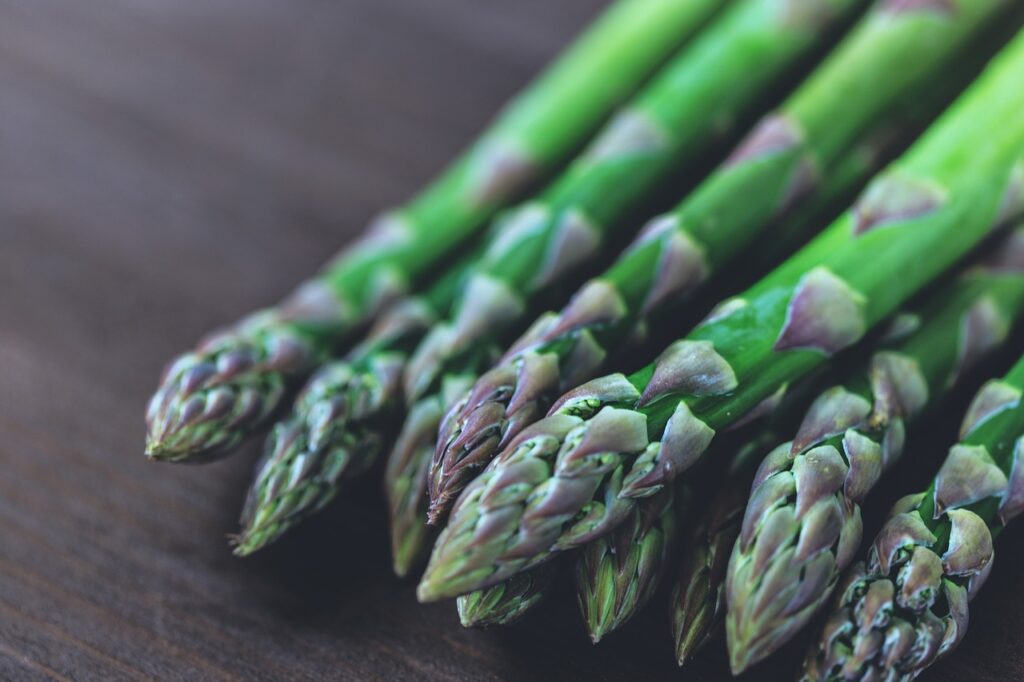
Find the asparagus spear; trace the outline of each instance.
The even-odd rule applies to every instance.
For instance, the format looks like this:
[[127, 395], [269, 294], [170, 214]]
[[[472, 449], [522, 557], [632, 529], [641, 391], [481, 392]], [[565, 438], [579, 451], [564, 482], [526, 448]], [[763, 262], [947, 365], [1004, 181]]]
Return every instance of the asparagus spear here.
[[809, 408], [795, 438], [772, 451], [762, 463], [749, 496], [740, 537], [729, 560], [727, 590], [728, 607], [727, 628], [731, 666], [736, 675], [782, 647], [819, 611], [862, 540], [860, 503], [902, 451], [908, 431], [923, 411], [954, 389], [958, 381], [976, 361], [1000, 347], [1014, 322], [1024, 319], [1024, 228], [1018, 228], [999, 244], [994, 259], [971, 269], [962, 277], [930, 295], [923, 307], [910, 317], [920, 326], [908, 337], [887, 345], [842, 383], [823, 392]]
[[710, 501], [693, 522], [686, 541], [681, 544], [679, 570], [670, 601], [671, 630], [678, 664], [682, 666], [722, 630], [725, 614], [725, 598], [724, 589], [728, 557], [739, 531], [756, 459], [767, 443], [778, 442], [774, 430], [769, 428], [741, 447]]
[[557, 562], [549, 562], [533, 570], [524, 572], [494, 586], [458, 597], [457, 606], [461, 624], [465, 627], [486, 627], [515, 624], [547, 598], [557, 573]]
[[721, 630], [725, 614], [724, 586], [725, 558], [738, 533], [742, 514], [745, 489], [734, 480], [726, 493], [716, 498], [711, 513], [702, 517], [695, 527], [684, 551], [680, 572], [671, 597], [671, 629], [677, 662], [681, 666], [691, 659]]
[[628, 226], [631, 218], [668, 177], [703, 159], [713, 142], [741, 122], [794, 66], [824, 41], [823, 31], [839, 23], [856, 5], [858, 0], [832, 0], [815, 3], [815, 9], [805, 0], [786, 1], [740, 0], [681, 52], [638, 95], [615, 116], [578, 160], [544, 194], [518, 207], [503, 218], [505, 236], [493, 245], [468, 283], [450, 323], [436, 327], [416, 351], [405, 376], [408, 398], [413, 401], [431, 392], [447, 373], [464, 373], [464, 355], [474, 356], [481, 341], [493, 339], [525, 315], [532, 294], [555, 284], [597, 252], [603, 239], [613, 230]]
[[854, 206], [814, 241], [738, 298], [727, 300], [688, 336], [668, 347], [656, 362], [629, 376], [613, 373], [564, 394], [546, 418], [524, 429], [462, 493], [437, 543], [417, 595], [425, 602], [488, 586], [607, 532], [623, 519], [637, 499], [656, 493], [697, 462], [716, 433], [771, 402], [790, 383], [825, 363], [829, 357], [858, 341], [863, 334], [955, 263], [986, 237], [1002, 213], [1008, 216], [1021, 210], [1019, 157], [1024, 151], [1024, 119], [1016, 115], [1024, 104], [1024, 91], [1017, 85], [1024, 62], [1024, 35], [1015, 40], [971, 87], [905, 155], [871, 183]]
[[[576, 563], [577, 598], [588, 634], [595, 644], [605, 636], [623, 625], [648, 602], [657, 589], [676, 541], [674, 529], [680, 510], [679, 497], [687, 498], [687, 506], [692, 493], [687, 489], [675, 495], [658, 494], [635, 509], [629, 521], [619, 526], [610, 535], [595, 539], [585, 547]], [[777, 437], [767, 440], [762, 436], [746, 445], [733, 463], [732, 479], [741, 479], [739, 471], [752, 468], [754, 459], [768, 442], [777, 442]], [[474, 594], [495, 592], [499, 594], [514, 593], [522, 578], [544, 569], [553, 563], [548, 562], [526, 572], [517, 574], [503, 582]], [[724, 574], [725, 563], [723, 550], [720, 572]], [[740, 492], [744, 502], [747, 491], [745, 487]], [[735, 515], [742, 516], [742, 506]], [[730, 548], [735, 535], [727, 542]]]
[[899, 500], [869, 550], [867, 561], [854, 567], [848, 577], [837, 606], [825, 624], [819, 642], [807, 660], [803, 678], [811, 680], [852, 680], [913, 679], [938, 658], [951, 652], [966, 634], [969, 600], [979, 591], [993, 566], [993, 541], [1005, 525], [1024, 509], [1024, 399], [1024, 358], [1001, 380], [992, 380], [979, 391], [963, 420], [960, 443], [952, 447], [927, 492]]
[[442, 394], [418, 401], [410, 410], [393, 448], [387, 459], [384, 480], [384, 488], [389, 510], [389, 529], [394, 573], [399, 577], [405, 577], [423, 561], [425, 549], [429, 547], [436, 535], [436, 531], [425, 523], [427, 474], [434, 435], [437, 431], [446, 401], [465, 390], [467, 384], [454, 378], [446, 383]]
[[410, 349], [451, 306], [459, 283], [477, 254], [472, 251], [421, 295], [405, 297], [383, 314], [363, 342], [343, 360], [329, 362], [317, 370], [298, 396], [289, 416], [275, 424], [266, 442], [264, 455], [257, 466], [240, 519], [241, 531], [235, 540], [235, 555], [244, 556], [269, 545], [306, 518], [322, 509], [335, 498], [343, 481], [370, 468], [385, 445], [382, 431], [399, 413], [400, 376]]
[[675, 542], [677, 513], [673, 489], [670, 487], [636, 506], [628, 518], [611, 533], [584, 546], [576, 565], [577, 600], [588, 635], [594, 644], [629, 621], [650, 599], [659, 586]]
[[[929, 98], [951, 57], [1007, 4], [1002, 0], [954, 0], [936, 11], [934, 5], [882, 2], [783, 105], [761, 121], [728, 161], [671, 211], [651, 221], [636, 242], [608, 271], [587, 283], [561, 313], [544, 315], [446, 416], [431, 470], [431, 519], [438, 520], [472, 477], [525, 426], [539, 418], [559, 392], [593, 377], [608, 354], [615, 352], [648, 317], [664, 314], [666, 306], [701, 289], [711, 275], [725, 268], [757, 235], [779, 224], [841, 164], [851, 145], [900, 107]], [[777, 243], [798, 243], [807, 232], [778, 230]]]
[[[674, 58], [648, 87], [617, 115], [565, 175], [538, 199], [524, 204], [503, 219], [502, 236], [492, 245], [478, 270], [469, 277], [450, 323], [436, 326], [417, 349], [405, 370], [406, 399], [449, 406], [437, 396], [443, 385], [472, 380], [495, 360], [496, 342], [513, 331], [541, 292], [563, 282], [598, 248], [609, 231], [625, 228], [668, 175], [702, 159], [714, 139], [751, 113], [779, 80], [826, 39], [826, 29], [837, 25], [854, 10], [861, 0], [784, 0], [741, 0]], [[408, 459], [409, 453], [434, 452], [437, 432], [429, 438], [416, 408], [417, 419], [403, 428], [402, 447], [391, 456], [403, 463], [394, 470], [421, 471], [421, 465]], [[418, 507], [422, 501], [413, 498], [400, 504], [406, 511]], [[402, 489], [419, 496], [419, 483]], [[411, 549], [408, 539], [397, 542]], [[409, 528], [392, 529], [393, 535]]]
[[256, 313], [212, 335], [168, 366], [147, 409], [147, 456], [164, 461], [200, 461], [228, 451], [272, 414], [294, 382], [313, 370], [337, 344], [370, 319], [399, 292], [416, 286], [498, 210], [564, 163], [612, 111], [728, 0], [620, 0], [530, 87], [511, 102], [481, 138], [446, 171], [405, 206], [385, 214], [371, 225], [365, 237], [340, 253], [319, 275], [304, 283], [281, 304]]

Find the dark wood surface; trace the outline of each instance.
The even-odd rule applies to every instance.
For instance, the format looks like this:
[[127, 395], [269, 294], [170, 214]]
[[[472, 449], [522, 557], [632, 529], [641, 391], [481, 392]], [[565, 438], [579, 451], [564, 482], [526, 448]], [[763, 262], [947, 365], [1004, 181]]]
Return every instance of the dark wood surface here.
[[[390, 576], [382, 505], [375, 480], [353, 487], [343, 501], [272, 550], [248, 561], [234, 560], [226, 547], [256, 450], [205, 468], [151, 465], [141, 457], [143, 406], [164, 361], [211, 327], [275, 299], [362, 226], [375, 210], [406, 198], [472, 137], [494, 109], [598, 9], [599, 0], [488, 2], [467, 0], [0, 0], [0, 680], [71, 679], [619, 680], [727, 679], [720, 646], [680, 673], [671, 661], [663, 603], [654, 604], [633, 625], [595, 649], [586, 642], [567, 593], [519, 628], [473, 633], [460, 629], [451, 604], [417, 606], [413, 585]], [[1018, 680], [1024, 667], [1020, 536], [1006, 535], [994, 575], [974, 609], [971, 635], [957, 655], [928, 676], [933, 680]], [[749, 679], [780, 679], [797, 653], [753, 673]], [[903, 487], [923, 482], [909, 474], [900, 477]], [[880, 506], [899, 491], [879, 495]]]

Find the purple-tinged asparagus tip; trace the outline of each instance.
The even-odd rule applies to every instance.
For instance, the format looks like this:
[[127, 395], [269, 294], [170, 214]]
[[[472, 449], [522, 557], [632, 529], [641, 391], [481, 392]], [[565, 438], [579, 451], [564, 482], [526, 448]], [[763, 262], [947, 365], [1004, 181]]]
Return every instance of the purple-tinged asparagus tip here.
[[429, 523], [436, 524], [443, 519], [452, 504], [468, 483], [508, 441], [528, 425], [541, 418], [555, 396], [560, 376], [557, 356], [545, 353], [526, 353], [508, 362], [501, 363], [480, 377], [466, 396], [452, 407], [442, 423], [437, 448], [431, 465]]
[[[431, 465], [429, 485], [430, 501], [428, 512], [428, 523], [436, 525], [446, 516], [451, 504], [471, 478], [472, 472], [479, 468], [478, 462], [486, 463], [497, 449], [500, 441], [500, 432], [504, 410], [497, 402], [487, 402], [469, 412], [464, 418], [457, 405], [441, 425], [441, 437]], [[449, 436], [452, 422], [458, 422], [454, 436]]]
[[215, 335], [200, 344], [195, 351], [182, 355], [165, 369], [159, 388], [150, 401], [146, 413], [147, 433], [146, 456], [160, 461], [187, 462], [206, 461], [225, 454], [265, 421], [277, 408], [284, 396], [288, 382], [306, 372], [316, 359], [316, 351], [309, 342], [291, 331], [284, 325], [257, 315], [237, 329]]
[[250, 386], [232, 380], [253, 366], [241, 353], [232, 353], [219, 358], [188, 355], [182, 357], [170, 367], [160, 388], [151, 401], [147, 413], [147, 435], [145, 453], [148, 458], [159, 461], [202, 461], [217, 457], [236, 445], [253, 427], [263, 419], [280, 399], [282, 388], [279, 378], [262, 376], [263, 386]]

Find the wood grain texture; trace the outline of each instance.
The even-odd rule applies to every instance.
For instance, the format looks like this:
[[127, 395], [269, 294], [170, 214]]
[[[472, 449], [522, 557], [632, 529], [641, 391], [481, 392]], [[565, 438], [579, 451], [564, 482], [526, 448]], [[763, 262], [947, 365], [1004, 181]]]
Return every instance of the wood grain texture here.
[[[384, 508], [374, 481], [351, 488], [343, 500], [278, 546], [248, 561], [232, 559], [224, 538], [233, 531], [256, 447], [226, 462], [200, 468], [152, 465], [142, 459], [142, 409], [163, 362], [210, 328], [274, 300], [357, 231], [377, 209], [406, 198], [471, 138], [494, 110], [600, 8], [599, 0], [488, 2], [470, 0], [0, 0], [0, 678], [100, 680], [340, 679], [345, 680], [727, 680], [722, 650], [710, 651], [682, 675], [671, 661], [664, 605], [656, 603], [625, 631], [595, 649], [586, 641], [568, 593], [523, 625], [506, 631], [462, 631], [451, 604], [417, 606], [412, 584], [391, 578], [384, 528]], [[1021, 535], [1004, 535], [994, 576], [973, 610], [971, 635], [956, 656], [927, 677], [932, 680], [1019, 680], [1024, 670], [1024, 622]], [[797, 651], [748, 677], [767, 680], [788, 671]], [[900, 492], [896, 487], [878, 496], [879, 506]]]

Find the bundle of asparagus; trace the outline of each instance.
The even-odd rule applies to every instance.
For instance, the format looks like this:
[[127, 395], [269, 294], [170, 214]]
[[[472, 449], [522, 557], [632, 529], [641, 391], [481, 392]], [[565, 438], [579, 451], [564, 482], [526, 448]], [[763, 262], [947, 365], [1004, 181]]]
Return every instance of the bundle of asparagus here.
[[779, 648], [815, 615], [861, 541], [860, 504], [890, 466], [900, 457], [917, 419], [932, 404], [953, 390], [972, 365], [1006, 340], [1010, 328], [1024, 316], [1024, 229], [1017, 229], [998, 248], [994, 259], [980, 264], [940, 292], [922, 309], [899, 319], [917, 327], [911, 334], [873, 354], [868, 364], [842, 383], [823, 392], [810, 406], [793, 440], [774, 449], [759, 467], [745, 509], [741, 534], [729, 562], [727, 595], [729, 648], [733, 670], [738, 673]]
[[[905, 449], [915, 448], [915, 422], [932, 407], [955, 398], [983, 360], [999, 363], [1024, 319], [1024, 225], [1012, 226], [1024, 213], [1024, 32], [990, 61], [993, 27], [1021, 25], [1008, 0], [878, 0], [858, 19], [867, 0], [618, 0], [554, 65], [514, 100], [461, 158], [404, 207], [390, 212], [286, 300], [218, 332], [170, 364], [147, 410], [147, 456], [166, 462], [203, 462], [223, 455], [274, 419], [243, 510], [234, 552], [243, 556], [266, 547], [338, 497], [348, 479], [373, 472], [383, 450], [392, 447], [383, 472], [395, 573], [409, 575], [437, 539], [416, 593], [423, 602], [454, 597], [464, 627], [511, 625], [562, 590], [557, 575], [572, 576], [585, 631], [595, 643], [628, 623], [673, 578], [665, 600], [680, 665], [724, 630], [734, 674], [766, 658], [805, 629], [835, 591], [838, 600], [803, 668], [806, 679], [909, 679], [954, 648], [966, 632], [967, 604], [992, 569], [993, 537], [1021, 508], [1018, 459], [1024, 457], [1024, 362], [980, 391], [929, 491], [900, 501], [861, 563], [841, 577], [858, 552], [870, 493]], [[677, 322], [691, 311], [711, 311], [693, 330]], [[737, 138], [739, 143], [717, 168], [708, 162]], [[655, 353], [646, 338], [679, 338]]]
[[696, 330], [666, 348], [655, 362], [630, 375], [611, 374], [575, 388], [556, 401], [546, 418], [523, 430], [463, 492], [435, 548], [418, 593], [423, 601], [449, 597], [491, 585], [610, 531], [644, 498], [659, 492], [698, 462], [716, 434], [772, 403], [784, 388], [854, 344], [903, 303], [941, 275], [986, 238], [1004, 214], [1020, 211], [1020, 161], [1024, 145], [1024, 119], [1014, 115], [1024, 101], [1024, 93], [1015, 87], [1024, 64], [1024, 36], [999, 58], [909, 151], [869, 185], [858, 201], [822, 234], [745, 293], [722, 302]]
[[[530, 330], [448, 415], [432, 468], [431, 501], [433, 518], [438, 519], [468, 480], [507, 442], [547, 409], [558, 392], [595, 376], [603, 358], [614, 352], [650, 316], [670, 314], [665, 308], [692, 296], [715, 273], [722, 270], [762, 232], [790, 219], [789, 229], [773, 235], [776, 250], [798, 242], [821, 223], [792, 217], [793, 210], [824, 183], [855, 183], [858, 174], [835, 172], [854, 146], [879, 128], [878, 122], [898, 115], [900, 106], [921, 106], [920, 100], [936, 89], [937, 77], [953, 55], [997, 12], [1000, 2], [967, 2], [950, 18], [882, 2], [778, 110], [764, 117], [725, 163], [672, 211], [651, 221], [633, 246], [604, 274], [587, 283], [561, 313], [542, 317]], [[876, 147], [890, 140], [875, 140]]]
[[[414, 545], [410, 539], [425, 536], [419, 526], [428, 519], [423, 500], [429, 482], [424, 473], [437, 443], [438, 419], [423, 420], [423, 405], [430, 405], [435, 417], [443, 413], [466, 387], [497, 358], [498, 344], [520, 330], [540, 290], [574, 284], [581, 260], [600, 260], [601, 246], [610, 232], [630, 229], [653, 194], [664, 182], [704, 161], [714, 142], [745, 120], [781, 79], [807, 57], [856, 6], [858, 0], [830, 0], [813, 3], [767, 3], [762, 0], [738, 0], [658, 73], [653, 82], [617, 113], [584, 153], [548, 191], [518, 207], [507, 217], [501, 235], [467, 285], [450, 323], [436, 326], [416, 350], [405, 371], [406, 396], [414, 416], [406, 425], [391, 459], [404, 465], [390, 467], [386, 483], [393, 505], [415, 513], [392, 523], [392, 543], [406, 552], [399, 564], [414, 563], [428, 547]], [[593, 360], [583, 353], [574, 358], [584, 365]], [[401, 489], [395, 481], [414, 483]]]
[[286, 395], [285, 387], [308, 373], [329, 356], [331, 350], [404, 291], [424, 280], [497, 211], [568, 161], [622, 99], [637, 88], [727, 0], [620, 0], [530, 87], [514, 99], [468, 151], [404, 207], [387, 212], [373, 222], [362, 239], [338, 254], [318, 276], [302, 284], [282, 304], [253, 314], [202, 341], [196, 349], [169, 364], [147, 411], [147, 456], [165, 461], [193, 461], [225, 453], [272, 415]]
[[[784, 8], [758, 0], [741, 0], [672, 59], [640, 93], [618, 112], [584, 152], [547, 190], [501, 217], [482, 257], [469, 268], [449, 308], [449, 321], [435, 324], [407, 359], [402, 382], [410, 413], [390, 458], [386, 480], [392, 515], [392, 540], [396, 572], [404, 575], [425, 549], [421, 498], [425, 489], [424, 460], [434, 450], [438, 419], [459, 389], [495, 360], [494, 342], [517, 330], [535, 298], [548, 289], [571, 282], [581, 262], [599, 257], [606, 234], [631, 228], [630, 220], [665, 180], [705, 159], [715, 139], [725, 136], [798, 60], [826, 39], [823, 30], [843, 19], [856, 4], [853, 0], [831, 0], [816, 11], [793, 15]], [[357, 374], [348, 369], [321, 373], [318, 382], [333, 374], [339, 383], [320, 390], [331, 394], [358, 393], [362, 387], [393, 387], [391, 391], [361, 402], [383, 412], [394, 408], [400, 391], [371, 365]], [[313, 467], [336, 447], [332, 441], [353, 441], [356, 437], [345, 428], [350, 415], [338, 410], [332, 422], [319, 430], [333, 434], [317, 450], [303, 454]], [[302, 505], [311, 512], [323, 505], [311, 491]], [[301, 401], [296, 419], [309, 421]], [[267, 459], [294, 461], [294, 456], [278, 455]], [[363, 414], [355, 430], [374, 415]], [[278, 507], [277, 499], [267, 499], [265, 506]], [[692, 115], [699, 105], [707, 114]], [[276, 497], [293, 493], [284, 489]]]
[[1024, 357], [1004, 378], [988, 382], [976, 395], [962, 422], [959, 443], [951, 448], [927, 492], [901, 498], [873, 542], [866, 562], [854, 567], [840, 593], [839, 602], [823, 628], [818, 649], [810, 654], [805, 669], [805, 679], [859, 680], [914, 677], [940, 657], [952, 651], [967, 633], [968, 603], [982, 587], [993, 566], [993, 544], [1003, 527], [1024, 509], [1024, 480], [1021, 468], [1024, 458]]

